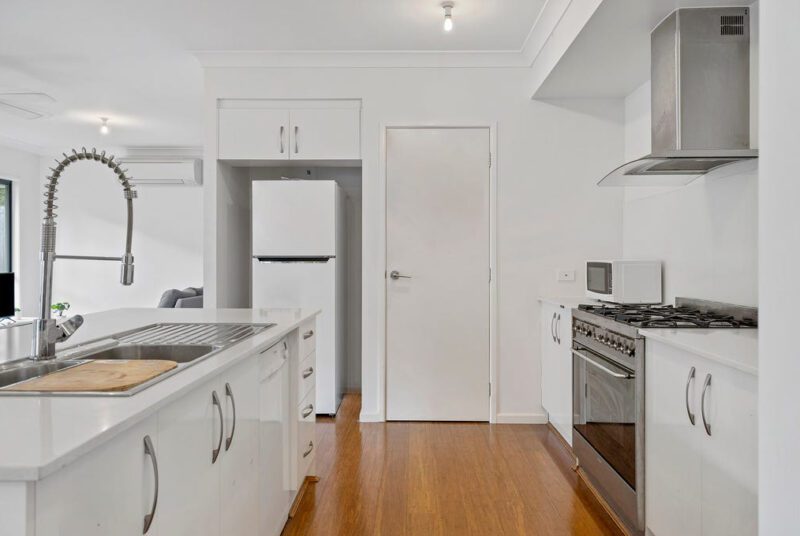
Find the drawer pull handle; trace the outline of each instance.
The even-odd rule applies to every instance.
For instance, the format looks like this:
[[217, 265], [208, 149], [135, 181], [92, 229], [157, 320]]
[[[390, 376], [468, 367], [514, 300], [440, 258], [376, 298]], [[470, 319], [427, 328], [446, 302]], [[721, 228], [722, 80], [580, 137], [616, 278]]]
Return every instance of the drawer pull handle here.
[[310, 441], [308, 447], [308, 449], [303, 453], [302, 457], [305, 458], [313, 451], [314, 447], [313, 441]]
[[685, 392], [685, 399], [686, 409], [689, 420], [692, 425], [695, 425], [695, 421], [696, 417], [694, 413], [690, 410], [689, 397], [690, 386], [692, 381], [695, 377], [696, 371], [695, 367], [691, 367], [688, 377], [686, 381]]
[[154, 494], [150, 512], [144, 516], [144, 522], [143, 535], [148, 532], [154, 518], [157, 506], [159, 489], [159, 477], [156, 453], [149, 435], [144, 436], [144, 446], [145, 454], [151, 458], [154, 477]]
[[216, 448], [212, 449], [212, 465], [217, 461], [222, 445], [223, 438], [223, 434], [224, 422], [223, 413], [219, 398], [215, 389], [212, 393], [212, 404], [217, 407], [220, 423], [220, 430], [219, 435], [218, 444]]
[[707, 391], [711, 383], [712, 375], [708, 373], [705, 379], [701, 397], [701, 414], [706, 432], [708, 436], [712, 436], [711, 426], [706, 417], [706, 411], [705, 407]]
[[309, 367], [303, 371], [302, 374], [303, 379], [305, 379], [311, 376], [314, 372], [314, 368], [313, 367]]
[[237, 419], [236, 416], [236, 407], [234, 395], [231, 387], [229, 383], [225, 383], [225, 388], [226, 396], [230, 398], [231, 402], [232, 410], [233, 421], [230, 436], [226, 438], [225, 445], [225, 451], [228, 451], [232, 443], [235, 431]]
[[309, 404], [303, 411], [302, 414], [302, 418], [306, 418], [313, 413], [314, 409], [313, 404]]
[[280, 154], [284, 153], [284, 134], [285, 128], [282, 124], [280, 127]]
[[314, 335], [314, 331], [313, 330], [309, 330], [309, 331], [304, 333], [303, 335], [303, 339], [306, 340], [310, 338]]

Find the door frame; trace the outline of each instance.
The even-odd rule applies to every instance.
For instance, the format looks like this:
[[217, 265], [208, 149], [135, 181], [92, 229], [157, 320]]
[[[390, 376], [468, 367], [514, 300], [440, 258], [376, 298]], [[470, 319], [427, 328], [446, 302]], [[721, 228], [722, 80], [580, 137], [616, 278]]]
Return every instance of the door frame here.
[[378, 184], [383, 203], [382, 232], [380, 236], [382, 253], [383, 290], [379, 295], [383, 298], [382, 311], [383, 318], [380, 346], [382, 353], [378, 360], [378, 396], [380, 415], [362, 415], [361, 421], [385, 421], [387, 409], [388, 316], [387, 312], [388, 300], [387, 275], [388, 231], [387, 146], [387, 130], [394, 129], [489, 129], [489, 153], [486, 157], [491, 159], [488, 171], [490, 185], [489, 190], [489, 261], [491, 273], [489, 284], [489, 367], [487, 379], [490, 385], [489, 408], [489, 423], [493, 424], [497, 422], [497, 395], [498, 391], [497, 372], [497, 259], [496, 251], [497, 217], [497, 169], [498, 165], [497, 150], [497, 123], [476, 121], [470, 122], [447, 122], [381, 122], [380, 127], [380, 153], [378, 173]]

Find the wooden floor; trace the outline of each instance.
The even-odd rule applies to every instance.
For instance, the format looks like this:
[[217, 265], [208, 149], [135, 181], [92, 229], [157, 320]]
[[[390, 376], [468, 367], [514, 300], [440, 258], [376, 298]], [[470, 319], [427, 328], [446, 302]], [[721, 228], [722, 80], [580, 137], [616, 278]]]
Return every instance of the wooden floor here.
[[322, 480], [311, 487], [301, 502], [297, 515], [286, 524], [283, 535], [580, 535], [615, 535], [622, 534], [570, 467], [571, 460], [553, 431], [543, 425], [492, 425], [477, 423], [359, 423], [360, 397], [350, 394], [345, 399], [336, 419], [319, 419], [317, 427], [317, 474]]

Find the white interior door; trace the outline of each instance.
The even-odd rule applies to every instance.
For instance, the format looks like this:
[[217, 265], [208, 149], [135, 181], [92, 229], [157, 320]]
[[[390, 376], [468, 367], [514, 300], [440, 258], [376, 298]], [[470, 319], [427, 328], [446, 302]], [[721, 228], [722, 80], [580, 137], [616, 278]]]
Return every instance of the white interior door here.
[[[489, 421], [490, 253], [490, 133], [488, 128], [389, 128], [386, 135], [387, 214], [387, 417], [391, 420]], [[398, 272], [399, 278], [391, 278], [392, 271]]]

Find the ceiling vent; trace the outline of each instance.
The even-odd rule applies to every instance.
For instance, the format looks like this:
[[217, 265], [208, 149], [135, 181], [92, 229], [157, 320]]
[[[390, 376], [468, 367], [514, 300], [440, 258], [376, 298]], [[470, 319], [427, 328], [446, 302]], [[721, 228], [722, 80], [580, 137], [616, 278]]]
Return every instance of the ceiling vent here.
[[53, 97], [45, 93], [25, 90], [0, 90], [0, 112], [24, 119], [31, 120], [39, 119], [51, 115], [51, 111], [56, 101]]

